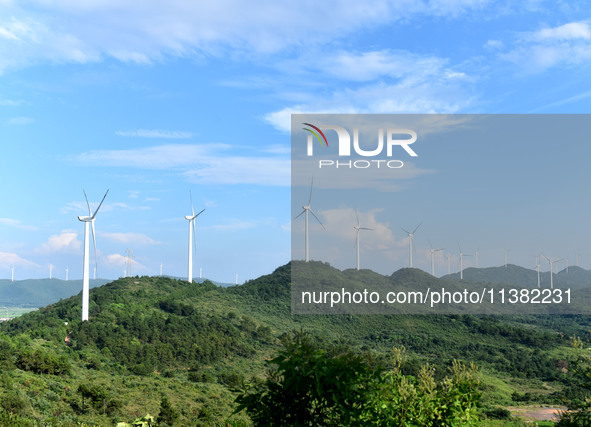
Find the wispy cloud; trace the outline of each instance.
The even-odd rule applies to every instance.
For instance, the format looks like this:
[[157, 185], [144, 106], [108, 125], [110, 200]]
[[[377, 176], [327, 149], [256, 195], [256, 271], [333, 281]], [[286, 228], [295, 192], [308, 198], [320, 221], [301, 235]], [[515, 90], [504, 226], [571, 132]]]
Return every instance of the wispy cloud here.
[[34, 226], [26, 225], [22, 224], [20, 220], [13, 219], [9, 218], [0, 218], [0, 224], [8, 226], [25, 230], [32, 230], [30, 231], [38, 230], [38, 228]]
[[157, 241], [144, 234], [138, 233], [100, 233], [100, 236], [105, 238], [105, 239], [124, 244], [150, 245], [157, 245], [162, 243]]
[[119, 136], [128, 137], [148, 138], [169, 139], [190, 139], [194, 135], [190, 132], [182, 131], [160, 130], [136, 129], [138, 130], [120, 131], [116, 131], [115, 134]]
[[508, 51], [500, 53], [500, 59], [513, 63], [525, 72], [530, 73], [538, 73], [560, 65], [572, 66], [591, 63], [591, 28], [588, 22], [582, 21], [580, 22], [573, 22], [554, 27], [548, 27], [532, 32], [525, 32], [518, 35]]
[[[382, 50], [362, 52], [342, 52], [325, 55], [320, 62], [307, 60], [290, 62], [286, 69], [299, 69], [312, 79], [324, 80], [324, 89], [320, 94], [316, 91], [307, 94], [305, 103], [297, 102], [292, 105], [267, 114], [264, 119], [278, 129], [286, 132], [290, 130], [290, 115], [304, 112], [320, 114], [333, 113], [353, 114], [360, 113], [454, 113], [466, 108], [474, 101], [475, 95], [469, 92], [474, 80], [466, 71], [450, 66], [447, 59], [434, 56], [420, 55], [400, 50]], [[289, 98], [288, 92], [284, 97]]]
[[0, 252], [0, 268], [4, 269], [14, 267], [12, 266], [27, 267], [41, 267], [32, 261], [25, 259], [14, 253]]
[[35, 119], [28, 117], [15, 117], [7, 120], [7, 124], [14, 125], [26, 125], [35, 122]]
[[288, 186], [290, 179], [290, 161], [288, 157], [270, 156], [250, 157], [246, 156], [242, 157], [229, 154], [232, 146], [228, 144], [202, 144], [198, 145], [170, 144], [143, 148], [123, 150], [106, 150], [94, 151], [77, 155], [72, 158], [76, 162], [90, 165], [115, 166], [129, 168], [133, 167], [145, 169], [169, 170], [175, 169], [190, 182], [213, 184], [254, 184], [276, 186]]

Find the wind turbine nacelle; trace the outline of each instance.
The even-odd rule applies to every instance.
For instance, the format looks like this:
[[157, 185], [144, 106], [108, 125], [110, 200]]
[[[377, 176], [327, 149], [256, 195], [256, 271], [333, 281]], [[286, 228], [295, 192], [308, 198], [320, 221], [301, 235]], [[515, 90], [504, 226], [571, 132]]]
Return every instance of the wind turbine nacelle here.
[[85, 222], [89, 222], [92, 221], [93, 217], [89, 216], [78, 216], [79, 221]]
[[184, 219], [188, 220], [192, 220], [193, 218], [193, 217], [188, 215], [184, 217], [186, 218]]

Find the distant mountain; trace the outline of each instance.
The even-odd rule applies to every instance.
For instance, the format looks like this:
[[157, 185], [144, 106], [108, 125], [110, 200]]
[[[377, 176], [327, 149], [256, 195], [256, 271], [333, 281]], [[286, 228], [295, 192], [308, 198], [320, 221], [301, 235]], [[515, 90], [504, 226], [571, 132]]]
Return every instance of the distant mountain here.
[[[485, 268], [468, 268], [463, 270], [463, 275], [464, 281], [483, 283], [507, 284], [525, 287], [537, 287], [538, 274], [536, 270], [527, 269], [513, 264], [508, 264], [507, 267], [502, 266]], [[555, 288], [569, 288], [578, 289], [591, 287], [591, 271], [583, 269], [579, 267], [574, 266], [569, 268], [567, 273], [565, 269], [553, 275], [553, 284]], [[550, 273], [548, 272], [540, 272], [540, 277], [541, 287], [547, 288], [550, 287]], [[460, 272], [443, 276], [440, 278], [444, 280], [457, 281], [460, 279]]]
[[[13, 306], [40, 307], [55, 303], [61, 299], [69, 298], [80, 293], [82, 289], [82, 280], [71, 280], [67, 281], [55, 278], [51, 279], [31, 279], [16, 281], [13, 282], [5, 279], [0, 280], [0, 306]], [[111, 281], [104, 279], [90, 279], [90, 288], [99, 287]]]

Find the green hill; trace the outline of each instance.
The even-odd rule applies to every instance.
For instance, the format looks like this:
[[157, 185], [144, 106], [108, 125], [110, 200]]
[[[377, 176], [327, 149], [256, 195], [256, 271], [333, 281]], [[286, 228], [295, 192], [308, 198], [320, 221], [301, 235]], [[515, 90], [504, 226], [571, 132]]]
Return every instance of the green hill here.
[[[210, 282], [192, 283], [161, 277], [146, 277], [121, 279], [93, 289], [90, 294], [90, 321], [80, 321], [80, 298], [71, 297], [3, 324], [0, 330], [0, 405], [5, 417], [8, 412], [20, 414], [19, 425], [59, 422], [63, 425], [91, 424], [108, 425], [159, 412], [164, 396], [179, 413], [179, 425], [222, 425], [234, 410], [234, 389], [245, 379], [265, 376], [267, 361], [279, 348], [278, 338], [288, 331], [303, 329], [332, 346], [347, 346], [358, 352], [369, 351], [382, 359], [394, 347], [405, 346], [410, 356], [404, 370], [414, 375], [425, 361], [432, 364], [441, 380], [454, 359], [477, 363], [483, 374], [485, 406], [508, 405], [527, 393], [528, 399], [540, 403], [558, 403], [567, 378], [560, 361], [568, 358], [570, 337], [576, 335], [590, 342], [591, 319], [584, 316], [515, 316], [511, 317], [456, 315], [290, 315], [290, 281], [292, 264], [287, 264], [266, 275], [239, 286], [222, 288]], [[395, 281], [402, 286], [412, 287], [436, 279], [418, 270], [405, 268], [387, 277], [365, 270], [347, 270], [342, 272], [322, 263], [311, 263], [315, 274], [326, 279]], [[229, 418], [235, 425], [250, 425], [246, 414], [240, 413]]]

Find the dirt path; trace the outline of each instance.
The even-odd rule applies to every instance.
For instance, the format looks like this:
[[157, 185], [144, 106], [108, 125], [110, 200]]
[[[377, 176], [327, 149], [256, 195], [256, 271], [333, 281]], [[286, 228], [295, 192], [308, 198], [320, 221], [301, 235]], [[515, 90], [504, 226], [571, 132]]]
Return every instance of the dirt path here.
[[507, 407], [513, 416], [517, 416], [526, 420], [542, 421], [547, 420], [556, 421], [558, 416], [559, 411], [562, 411], [566, 409], [565, 407], [538, 407], [533, 406], [529, 407]]

